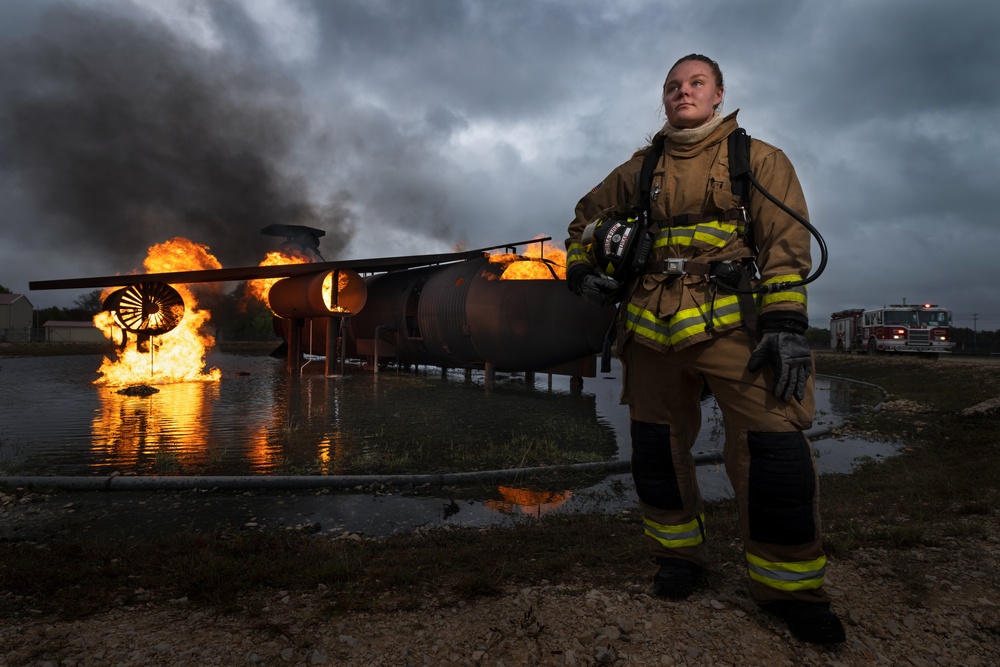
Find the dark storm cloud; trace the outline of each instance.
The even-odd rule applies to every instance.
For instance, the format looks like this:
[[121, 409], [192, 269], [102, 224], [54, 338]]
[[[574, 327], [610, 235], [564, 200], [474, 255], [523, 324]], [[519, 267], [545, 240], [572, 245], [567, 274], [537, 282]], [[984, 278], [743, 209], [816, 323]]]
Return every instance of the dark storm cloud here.
[[587, 14], [575, 11], [572, 6], [549, 3], [497, 3], [490, 5], [453, 0], [424, 3], [375, 3], [362, 0], [349, 0], [345, 2], [316, 4], [323, 38], [321, 62], [331, 78], [352, 77], [359, 71], [366, 71], [364, 86], [391, 92], [398, 105], [459, 105], [463, 113], [501, 116], [523, 113], [525, 109], [542, 108], [573, 93], [567, 82], [551, 75], [554, 71], [565, 71], [569, 61], [578, 56], [571, 50], [552, 49], [552, 45], [594, 38], [583, 20]]
[[[26, 233], [5, 232], [0, 258], [34, 255], [57, 267], [66, 254], [51, 244], [56, 232], [88, 211], [86, 231], [73, 238], [99, 249], [107, 222], [79, 203], [96, 200], [113, 209], [112, 220], [161, 221], [137, 247], [195, 229], [203, 211], [226, 212], [208, 226], [252, 243], [262, 219], [277, 217], [325, 228], [323, 255], [336, 257], [337, 238], [351, 256], [399, 255], [510, 242], [543, 233], [561, 241], [576, 201], [662, 125], [659, 89], [669, 66], [685, 53], [705, 53], [721, 63], [726, 79], [725, 111], [736, 110], [751, 135], [782, 148], [793, 161], [809, 201], [810, 217], [827, 239], [831, 256], [826, 273], [809, 287], [812, 324], [823, 327], [831, 311], [908, 300], [943, 302], [961, 319], [993, 313], [1000, 328], [1000, 300], [976, 286], [1000, 281], [993, 249], [1000, 246], [1000, 227], [991, 211], [1000, 138], [994, 127], [1000, 47], [990, 33], [1000, 22], [1000, 3], [923, 0], [825, 3], [782, 0], [736, 3], [729, 0], [512, 0], [501, 2], [352, 0], [269, 3], [197, 0], [76, 0], [75, 21], [102, 45], [72, 39], [72, 29], [50, 19], [28, 34], [38, 2], [0, 5], [3, 53], [21, 64], [29, 51], [65, 64], [59, 68], [6, 69], [5, 88], [16, 82], [24, 100], [5, 104], [4, 142], [13, 138], [8, 111], [47, 100], [71, 101], [84, 115], [47, 113], [77, 129], [123, 127], [132, 141], [114, 141], [115, 133], [72, 132], [66, 149], [36, 130], [37, 145], [5, 160], [7, 220], [46, 234], [45, 246]], [[93, 174], [90, 188], [69, 187], [95, 145], [110, 147], [113, 166], [138, 175], [120, 180]], [[136, 113], [124, 113], [107, 101], [130, 87], [143, 93]], [[146, 57], [100, 70], [85, 66], [90, 59], [105, 60], [127, 48]], [[337, 227], [318, 202], [334, 201], [357, 224]], [[166, 103], [187, 113], [172, 120], [147, 109]], [[178, 102], [185, 87], [195, 90], [191, 110]], [[51, 174], [36, 166], [64, 155]], [[91, 87], [70, 85], [82, 71]], [[152, 187], [161, 171], [171, 186]], [[28, 213], [44, 204], [48, 217]], [[4, 254], [11, 245], [30, 251]], [[234, 233], [226, 221], [245, 225]]]
[[[607, 142], [634, 150], [652, 127], [638, 127], [623, 135], [607, 123], [608, 111], [621, 106], [636, 106], [608, 82], [627, 79], [635, 64], [643, 60], [643, 39], [629, 24], [571, 3], [480, 3], [452, 0], [424, 3], [376, 3], [357, 1], [315, 4], [321, 40], [320, 54], [308, 76], [314, 88], [331, 91], [324, 105], [331, 134], [331, 161], [339, 171], [349, 164], [346, 187], [373, 217], [368, 223], [406, 229], [456, 245], [483, 245], [548, 233], [560, 239], [568, 215], [566, 203], [590, 187], [611, 166], [594, 146]], [[593, 147], [566, 145], [545, 157], [546, 164], [530, 163], [511, 136], [483, 133], [490, 126], [565, 124], [559, 117], [576, 115], [595, 99], [599, 117], [586, 137]], [[548, 161], [559, 161], [569, 173], [585, 173], [579, 184], [552, 181]], [[448, 148], [465, 133], [479, 130], [478, 143], [467, 138], [460, 149]], [[487, 162], [475, 159], [480, 151], [488, 151]]]
[[[253, 40], [244, 40], [232, 54], [197, 48], [175, 37], [158, 24], [119, 12], [86, 10], [70, 5], [56, 5], [43, 15], [33, 35], [6, 41], [0, 51], [0, 157], [4, 172], [32, 194], [40, 212], [14, 235], [37, 238], [41, 230], [50, 249], [114, 257], [123, 271], [139, 264], [150, 244], [178, 235], [208, 245], [226, 266], [255, 264], [272, 244], [258, 233], [262, 227], [277, 222], [336, 228], [337, 222], [307, 197], [305, 182], [283, 172], [283, 163], [308, 123], [298, 106], [296, 86], [255, 56]], [[230, 6], [227, 26], [237, 25], [241, 13]], [[32, 223], [47, 221], [44, 231]]]

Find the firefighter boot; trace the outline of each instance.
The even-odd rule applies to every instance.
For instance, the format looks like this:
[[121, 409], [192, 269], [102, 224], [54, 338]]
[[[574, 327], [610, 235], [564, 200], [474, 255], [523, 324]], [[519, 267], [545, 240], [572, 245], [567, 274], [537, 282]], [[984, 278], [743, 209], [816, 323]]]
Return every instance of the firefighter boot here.
[[832, 644], [844, 642], [846, 638], [845, 630], [841, 621], [830, 609], [828, 603], [814, 603], [798, 601], [776, 601], [760, 605], [763, 610], [780, 618], [786, 623], [792, 635], [802, 641], [819, 644]]
[[653, 579], [653, 595], [673, 600], [682, 600], [688, 598], [701, 585], [703, 576], [703, 568], [693, 562], [678, 558], [660, 557], [655, 560], [660, 566]]

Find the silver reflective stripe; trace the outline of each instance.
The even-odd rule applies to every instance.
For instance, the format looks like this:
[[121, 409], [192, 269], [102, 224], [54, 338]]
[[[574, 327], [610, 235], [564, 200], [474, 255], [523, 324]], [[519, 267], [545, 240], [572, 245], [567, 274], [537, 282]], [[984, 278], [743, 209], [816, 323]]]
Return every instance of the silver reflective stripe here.
[[644, 517], [645, 533], [668, 548], [677, 548], [687, 546], [694, 546], [704, 541], [703, 527], [699, 518], [686, 524], [674, 526], [659, 524]]
[[817, 570], [798, 572], [791, 572], [783, 570], [773, 570], [762, 567], [751, 562], [748, 566], [750, 570], [767, 578], [791, 582], [819, 578], [825, 576], [825, 566]]

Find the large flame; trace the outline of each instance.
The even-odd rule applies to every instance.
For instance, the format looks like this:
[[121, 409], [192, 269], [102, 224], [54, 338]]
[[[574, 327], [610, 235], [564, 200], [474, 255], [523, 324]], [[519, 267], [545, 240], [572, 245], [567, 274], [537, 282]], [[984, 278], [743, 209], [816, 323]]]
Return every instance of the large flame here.
[[[197, 308], [197, 300], [191, 289], [185, 285], [174, 285], [186, 305], [184, 316], [176, 328], [152, 338], [145, 344], [146, 350], [140, 351], [138, 338], [129, 335], [124, 349], [120, 350], [115, 361], [105, 357], [99, 371], [100, 376], [94, 383], [115, 386], [138, 384], [164, 384], [188, 381], [218, 381], [222, 374], [216, 367], [203, 372], [206, 348], [214, 346], [214, 338], [203, 331], [210, 319], [210, 312]], [[223, 268], [206, 246], [178, 237], [150, 247], [144, 265], [148, 273], [217, 269]], [[115, 321], [113, 312], [103, 311], [94, 317], [94, 323], [109, 339], [120, 341], [124, 333]]]
[[[258, 266], [268, 266], [309, 263], [312, 261], [306, 256], [298, 252], [281, 250], [268, 252]], [[271, 287], [282, 278], [272, 278], [270, 279], [258, 279], [248, 281], [246, 293], [250, 297], [255, 298], [264, 304], [268, 303], [267, 297]]]
[[540, 241], [529, 245], [523, 254], [506, 253], [497, 255], [490, 255], [489, 259], [490, 263], [499, 263], [505, 267], [500, 280], [564, 280], [566, 276], [566, 252], [547, 241]]

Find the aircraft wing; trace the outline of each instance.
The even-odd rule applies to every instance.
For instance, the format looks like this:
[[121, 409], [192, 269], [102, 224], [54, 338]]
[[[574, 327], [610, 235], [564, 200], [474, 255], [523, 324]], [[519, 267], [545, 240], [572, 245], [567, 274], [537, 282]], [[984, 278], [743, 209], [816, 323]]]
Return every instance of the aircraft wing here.
[[240, 281], [274, 278], [284, 278], [349, 268], [360, 273], [381, 273], [468, 260], [483, 256], [487, 252], [500, 248], [512, 249], [517, 246], [547, 241], [552, 237], [546, 237], [474, 250], [447, 253], [295, 264], [157, 273], [134, 274], [98, 277], [34, 281], [29, 282], [30, 290], [41, 290], [122, 287], [152, 281], [170, 284]]

